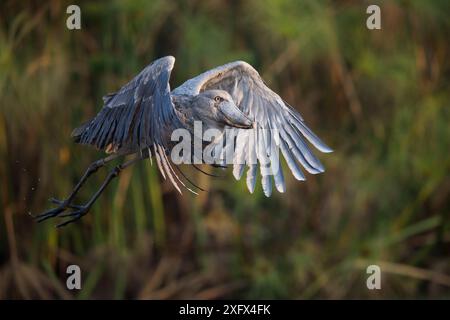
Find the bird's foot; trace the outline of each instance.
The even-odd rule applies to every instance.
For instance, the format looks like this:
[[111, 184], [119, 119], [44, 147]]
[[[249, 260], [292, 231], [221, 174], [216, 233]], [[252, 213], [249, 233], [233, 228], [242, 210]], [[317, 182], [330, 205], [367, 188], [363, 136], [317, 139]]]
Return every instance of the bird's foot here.
[[69, 207], [69, 202], [67, 201], [63, 201], [52, 198], [48, 199], [53, 203], [58, 205], [57, 207], [49, 210], [41, 214], [34, 216], [33, 216], [36, 220], [38, 223], [54, 217], [58, 216]]
[[70, 206], [77, 209], [73, 211], [68, 213], [59, 215], [59, 217], [63, 218], [65, 217], [69, 217], [72, 219], [69, 219], [61, 223], [56, 226], [58, 228], [65, 226], [76, 221], [80, 219], [85, 215], [86, 215], [90, 208], [89, 204], [84, 206]]
[[65, 210], [69, 208], [80, 210], [83, 206], [73, 205], [67, 200], [59, 200], [54, 198], [50, 198], [49, 201], [59, 206], [56, 206], [58, 207], [49, 210], [41, 214], [34, 216], [33, 216], [36, 220], [38, 223], [54, 217], [60, 216]]
[[57, 216], [61, 214], [65, 209], [66, 211], [66, 207], [63, 207], [62, 206], [52, 209], [49, 210], [41, 214], [34, 216], [34, 217], [38, 223]]

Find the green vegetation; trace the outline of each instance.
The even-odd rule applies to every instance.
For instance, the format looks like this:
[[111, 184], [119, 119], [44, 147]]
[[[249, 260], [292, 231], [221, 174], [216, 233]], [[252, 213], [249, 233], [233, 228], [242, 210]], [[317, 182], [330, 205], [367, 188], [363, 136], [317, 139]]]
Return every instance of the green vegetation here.
[[[66, 8], [71, 1], [4, 1], [0, 3], [0, 245], [0, 298], [301, 298], [450, 298], [450, 41], [450, 1], [379, 1], [382, 13], [382, 30], [369, 31], [365, 25], [367, 3], [359, 1], [143, 1], [77, 1], [82, 10], [82, 30], [70, 31], [65, 28]], [[156, 57], [170, 54], [177, 58], [171, 82], [173, 88], [201, 71], [233, 60], [244, 59], [256, 67], [268, 84], [301, 112], [307, 122], [336, 152], [320, 156], [328, 171], [301, 184], [289, 176], [286, 194], [265, 198], [259, 185], [254, 195], [247, 194], [245, 181], [235, 182], [230, 171], [225, 178], [213, 179], [186, 168], [186, 173], [209, 191], [197, 197], [187, 193], [180, 197], [147, 161], [126, 170], [106, 191], [87, 216], [78, 223], [57, 231], [50, 222], [37, 225], [29, 216], [49, 208], [48, 196], [64, 197], [91, 162], [103, 156], [98, 151], [71, 143], [70, 131], [101, 109], [101, 96], [116, 90]], [[66, 265], [76, 263], [83, 269], [83, 290], [73, 293], [65, 289]], [[382, 290], [367, 290], [365, 268], [370, 264], [379, 264], [383, 270]], [[106, 174], [106, 169], [93, 177], [77, 198], [83, 203], [97, 188]]]

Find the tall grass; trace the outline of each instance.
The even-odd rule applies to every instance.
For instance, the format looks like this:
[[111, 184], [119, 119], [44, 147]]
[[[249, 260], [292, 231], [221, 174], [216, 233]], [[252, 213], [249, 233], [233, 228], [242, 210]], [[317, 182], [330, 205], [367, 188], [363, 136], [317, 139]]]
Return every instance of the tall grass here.
[[[450, 180], [449, 42], [448, 1], [401, 1], [379, 2], [382, 9], [382, 31], [368, 31], [365, 26], [365, 4], [359, 1], [172, 1], [146, 1], [78, 2], [82, 10], [82, 30], [69, 31], [65, 27], [67, 1], [3, 1], [0, 5], [0, 202], [3, 209], [0, 224], [0, 298], [222, 298], [449, 298]], [[209, 190], [197, 197], [187, 193], [180, 197], [147, 161], [128, 169], [107, 189], [88, 215], [75, 225], [59, 230], [50, 223], [37, 224], [29, 217], [49, 207], [48, 196], [64, 197], [91, 162], [103, 156], [94, 150], [71, 143], [70, 130], [91, 117], [100, 109], [102, 95], [116, 90], [153, 59], [169, 53], [177, 58], [171, 81], [172, 88], [201, 71], [238, 58], [254, 64], [272, 88], [300, 111], [308, 123], [336, 152], [320, 156], [328, 170], [321, 176], [308, 175], [306, 183], [299, 183], [287, 175], [287, 193], [266, 199], [258, 185], [254, 195], [247, 194], [245, 182], [236, 182], [228, 172], [224, 178], [212, 179], [185, 168], [187, 175]], [[83, 271], [83, 290], [75, 294], [64, 288], [66, 265], [78, 263]], [[367, 291], [365, 267], [378, 263], [383, 270], [382, 291]], [[107, 168], [90, 179], [77, 199], [85, 202], [106, 176]]]

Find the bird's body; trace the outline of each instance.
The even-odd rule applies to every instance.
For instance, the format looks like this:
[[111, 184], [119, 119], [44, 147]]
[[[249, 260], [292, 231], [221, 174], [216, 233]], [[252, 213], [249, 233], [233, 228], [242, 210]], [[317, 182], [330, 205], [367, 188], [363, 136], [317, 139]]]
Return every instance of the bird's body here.
[[[255, 187], [257, 167], [260, 167], [263, 189], [266, 196], [270, 196], [272, 189], [272, 177], [279, 192], [285, 192], [285, 184], [282, 170], [269, 170], [275, 164], [279, 167], [280, 160], [274, 149], [279, 148], [285, 159], [289, 168], [297, 180], [306, 180], [298, 164], [313, 174], [324, 172], [323, 166], [310, 150], [304, 138], [322, 152], [332, 152], [306, 125], [301, 116], [274, 92], [268, 88], [255, 69], [246, 62], [236, 61], [207, 71], [191, 79], [172, 91], [169, 84], [170, 74], [176, 58], [168, 56], [154, 61], [118, 91], [103, 97], [104, 106], [94, 118], [73, 131], [72, 135], [77, 143], [92, 145], [99, 149], [111, 154], [107, 161], [121, 155], [136, 154], [142, 158], [154, 156], [163, 177], [167, 176], [179, 191], [178, 183], [185, 185], [175, 172], [170, 159], [170, 152], [176, 143], [170, 137], [176, 129], [185, 129], [192, 134], [195, 121], [202, 123], [204, 130], [213, 129], [225, 136], [225, 131], [232, 133], [232, 157], [233, 173], [238, 180], [247, 166], [247, 187], [252, 193]], [[41, 220], [56, 216], [69, 207], [74, 195], [86, 179], [82, 180], [68, 199], [60, 202], [60, 206], [39, 216]], [[70, 222], [79, 218], [79, 212], [74, 211], [73, 218]], [[249, 133], [254, 129], [261, 130], [253, 134]], [[222, 155], [215, 154], [216, 159]]]

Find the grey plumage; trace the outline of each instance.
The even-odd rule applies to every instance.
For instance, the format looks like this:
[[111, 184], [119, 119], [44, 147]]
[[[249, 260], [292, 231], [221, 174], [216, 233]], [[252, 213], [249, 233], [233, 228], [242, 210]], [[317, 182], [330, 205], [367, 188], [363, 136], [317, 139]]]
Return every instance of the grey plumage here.
[[103, 98], [104, 106], [96, 117], [81, 127], [74, 130], [72, 135], [78, 143], [94, 145], [95, 147], [116, 153], [132, 153], [157, 144], [166, 145], [167, 133], [183, 125], [176, 114], [171, 101], [169, 81], [170, 73], [176, 60], [172, 57], [164, 57], [153, 62], [143, 70], [132, 80], [115, 93], [109, 94]]
[[[324, 167], [308, 147], [306, 140], [322, 152], [332, 152], [330, 148], [307, 127], [299, 113], [282, 100], [277, 94], [268, 88], [255, 69], [247, 63], [242, 61], [232, 62], [205, 72], [189, 80], [170, 92], [169, 77], [175, 61], [174, 57], [168, 56], [154, 61], [118, 91], [104, 97], [104, 106], [95, 118], [75, 130], [72, 135], [78, 143], [92, 145], [109, 153], [126, 154], [136, 153], [145, 150], [152, 150], [159, 168], [163, 176], [168, 178], [181, 193], [177, 183], [184, 185], [173, 169], [167, 156], [172, 145], [170, 139], [171, 132], [178, 128], [191, 128], [193, 120], [203, 120], [223, 131], [227, 129], [234, 130], [236, 143], [233, 161], [233, 176], [239, 180], [247, 168], [247, 185], [250, 192], [254, 192], [257, 176], [256, 160], [259, 165], [263, 190], [266, 196], [270, 196], [272, 191], [272, 174], [276, 189], [280, 192], [285, 192], [285, 180], [281, 169], [274, 173], [270, 169], [271, 164], [280, 164], [280, 159], [274, 150], [278, 146], [296, 180], [306, 180], [305, 176], [298, 165], [299, 162], [309, 173], [316, 174], [324, 171]], [[230, 117], [225, 114], [223, 122], [218, 121], [220, 114], [208, 117], [204, 113], [211, 111], [205, 106], [201, 106], [213, 93], [226, 91], [225, 100], [229, 97], [233, 102], [223, 108], [236, 108], [240, 110], [222, 109], [240, 121], [230, 122]], [[266, 130], [261, 134], [249, 134], [250, 123]], [[279, 137], [274, 140], [270, 138], [275, 132], [279, 132]]]
[[[274, 129], [279, 130], [280, 140], [278, 144], [291, 172], [298, 181], [306, 179], [297, 163], [298, 162], [310, 173], [315, 174], [323, 172], [324, 168], [320, 161], [314, 155], [305, 142], [304, 137], [320, 151], [326, 153], [333, 151], [307, 127], [299, 113], [282, 100], [277, 94], [268, 88], [255, 69], [247, 63], [242, 61], [235, 61], [205, 72], [194, 78], [187, 81], [181, 86], [174, 90], [172, 94], [181, 94], [194, 95], [206, 90], [219, 89], [227, 91], [232, 97], [237, 106], [253, 121], [260, 127], [266, 129], [266, 135], [251, 137], [245, 129], [237, 129], [237, 147], [233, 172], [236, 179], [240, 179], [243, 172], [243, 163], [247, 163], [249, 167], [247, 174], [247, 185], [250, 192], [254, 190], [257, 175], [254, 157], [260, 162], [263, 157], [258, 149], [273, 150], [270, 144], [271, 140], [266, 136]], [[272, 189], [271, 181], [267, 171], [267, 166], [260, 163], [260, 168], [262, 179], [263, 190], [266, 196], [270, 196]], [[275, 186], [279, 192], [284, 192], [285, 188], [283, 173], [280, 169], [274, 176]], [[272, 157], [270, 161], [279, 161], [278, 157]]]

